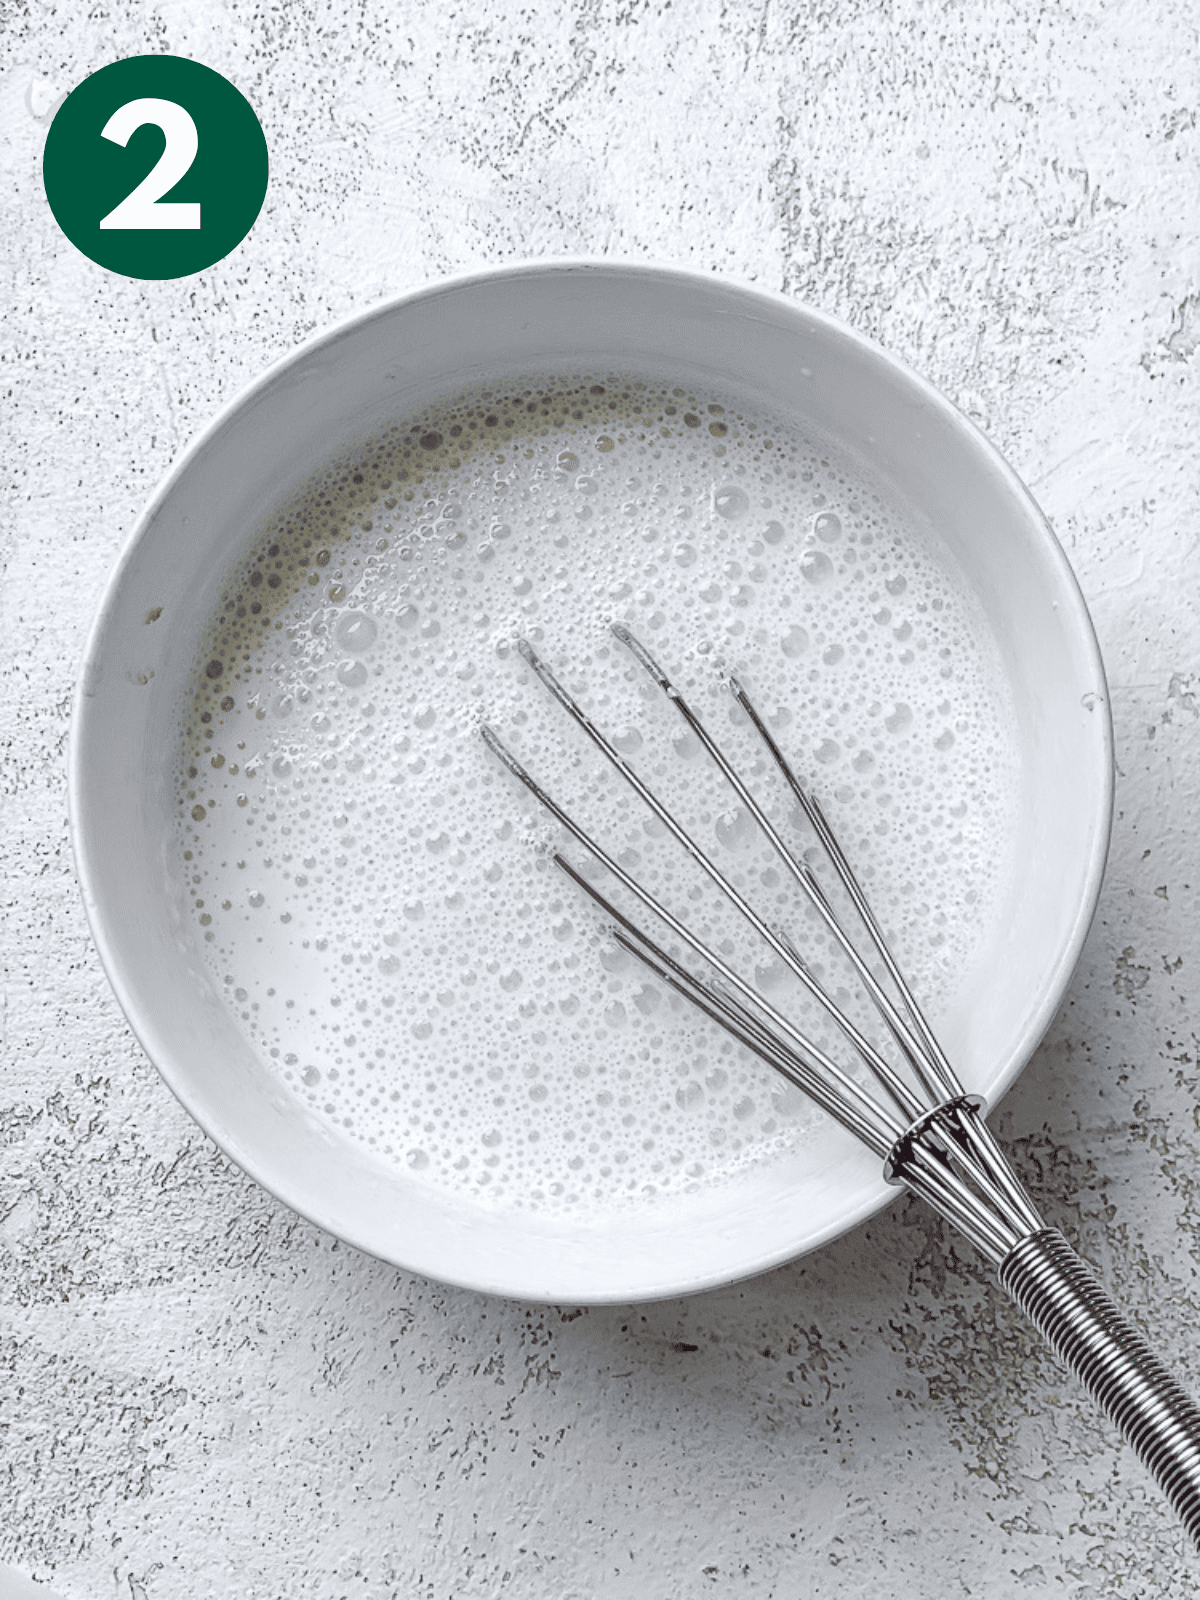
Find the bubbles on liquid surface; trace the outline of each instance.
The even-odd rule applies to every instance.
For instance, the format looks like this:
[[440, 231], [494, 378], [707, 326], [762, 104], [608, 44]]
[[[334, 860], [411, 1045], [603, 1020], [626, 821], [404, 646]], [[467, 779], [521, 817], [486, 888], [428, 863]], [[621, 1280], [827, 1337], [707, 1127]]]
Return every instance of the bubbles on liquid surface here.
[[750, 499], [746, 492], [737, 485], [725, 485], [714, 492], [714, 506], [720, 516], [729, 521], [739, 521], [750, 508]]
[[378, 631], [377, 623], [370, 617], [359, 611], [348, 611], [340, 616], [335, 626], [334, 633], [336, 642], [342, 649], [359, 654], [369, 651], [376, 639]]
[[810, 549], [805, 551], [800, 560], [800, 575], [813, 586], [828, 584], [835, 574], [833, 564], [828, 555], [821, 551]]
[[[817, 965], [828, 960], [751, 815], [722, 782], [696, 738], [607, 630], [623, 619], [664, 661], [799, 850], [809, 838], [721, 676], [733, 670], [827, 809], [924, 999], [961, 971], [972, 933], [954, 906], [986, 908], [1006, 823], [999, 798], [1007, 746], [970, 609], [877, 488], [776, 419], [730, 401], [640, 378], [612, 378], [483, 390], [398, 422], [357, 458], [333, 464], [257, 538], [215, 612], [184, 716], [178, 778], [180, 871], [211, 976], [267, 1068], [339, 1137], [359, 1141], [415, 1181], [519, 1206], [598, 1208], [728, 1179], [747, 1165], [779, 1159], [811, 1137], [812, 1108], [610, 942], [593, 907], [551, 863], [557, 848], [606, 893], [604, 869], [559, 833], [484, 748], [477, 729], [486, 720], [611, 851], [785, 1009], [797, 1005], [798, 981], [688, 872], [677, 845], [574, 734], [514, 649], [529, 636], [632, 766], [653, 782], [766, 918], [780, 919]], [[897, 839], [922, 868], [922, 898], [891, 884]]]

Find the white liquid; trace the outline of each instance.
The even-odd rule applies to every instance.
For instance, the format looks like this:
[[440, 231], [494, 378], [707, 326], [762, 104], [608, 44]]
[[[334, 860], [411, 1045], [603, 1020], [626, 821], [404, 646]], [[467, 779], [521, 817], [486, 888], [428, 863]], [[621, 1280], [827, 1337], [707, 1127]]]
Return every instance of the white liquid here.
[[779, 1003], [796, 1001], [800, 987], [732, 915], [522, 663], [512, 641], [525, 635], [762, 913], [788, 927], [835, 991], [845, 980], [758, 833], [671, 706], [608, 631], [621, 618], [660, 659], [800, 852], [811, 844], [719, 670], [735, 669], [828, 813], [919, 996], [934, 1007], [968, 957], [1011, 847], [1014, 749], [1000, 676], [982, 618], [930, 542], [906, 525], [859, 468], [727, 396], [613, 376], [488, 389], [398, 424], [357, 457], [317, 478], [231, 577], [182, 718], [179, 845], [215, 977], [262, 1058], [318, 1116], [434, 1185], [532, 1206], [587, 1207], [708, 1182], [792, 1148], [814, 1119], [808, 1103], [611, 943], [601, 915], [547, 858], [562, 837], [478, 737], [483, 719], [598, 840]]

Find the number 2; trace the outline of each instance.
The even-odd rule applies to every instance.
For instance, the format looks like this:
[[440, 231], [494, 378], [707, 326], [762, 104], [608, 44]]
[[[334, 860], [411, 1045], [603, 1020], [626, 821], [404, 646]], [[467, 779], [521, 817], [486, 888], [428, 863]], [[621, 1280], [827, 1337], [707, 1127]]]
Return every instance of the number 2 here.
[[111, 114], [100, 136], [124, 147], [133, 133], [146, 123], [160, 127], [167, 141], [158, 162], [140, 183], [98, 224], [101, 229], [158, 230], [200, 229], [202, 208], [198, 202], [164, 202], [159, 198], [177, 184], [193, 164], [198, 148], [198, 135], [194, 121], [185, 108], [170, 100], [146, 97], [130, 101]]

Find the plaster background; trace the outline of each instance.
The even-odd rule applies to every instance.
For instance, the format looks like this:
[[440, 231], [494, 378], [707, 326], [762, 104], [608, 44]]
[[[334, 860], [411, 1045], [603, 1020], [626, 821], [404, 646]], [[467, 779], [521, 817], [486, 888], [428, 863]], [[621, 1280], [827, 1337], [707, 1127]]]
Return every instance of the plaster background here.
[[[1120, 771], [1111, 863], [1098, 918], [1061, 1016], [993, 1122], [1051, 1218], [1079, 1243], [1193, 1388], [1200, 1388], [1197, 1043], [1190, 1010], [1200, 959], [1195, 822], [1200, 725], [1196, 573], [1200, 535], [1200, 245], [1197, 241], [1197, 19], [1187, 0], [1064, 3], [817, 0], [495, 0], [91, 5], [10, 0], [0, 23], [0, 384], [5, 406], [0, 819], [3, 973], [0, 1177], [0, 1555], [78, 1599], [189, 1600], [232, 1594], [322, 1600], [681, 1597], [1013, 1596], [1028, 1588], [1077, 1597], [1193, 1594], [1197, 1567], [1141, 1470], [942, 1225], [904, 1199], [822, 1253], [725, 1292], [630, 1310], [531, 1309], [419, 1281], [363, 1258], [289, 1215], [228, 1165], [178, 1108], [132, 1039], [99, 969], [77, 894], [64, 815], [64, 744], [75, 670], [104, 577], [148, 492], [195, 429], [264, 365], [334, 318], [438, 274], [530, 254], [615, 253], [730, 271], [813, 302], [898, 352], [982, 424], [1034, 490], [1068, 551], [1092, 609], [1109, 669]], [[41, 144], [61, 96], [110, 59], [157, 50], [192, 56], [228, 75], [256, 105], [272, 156], [272, 182], [259, 223], [232, 257], [192, 279], [150, 284], [110, 277], [58, 232], [40, 187]]]

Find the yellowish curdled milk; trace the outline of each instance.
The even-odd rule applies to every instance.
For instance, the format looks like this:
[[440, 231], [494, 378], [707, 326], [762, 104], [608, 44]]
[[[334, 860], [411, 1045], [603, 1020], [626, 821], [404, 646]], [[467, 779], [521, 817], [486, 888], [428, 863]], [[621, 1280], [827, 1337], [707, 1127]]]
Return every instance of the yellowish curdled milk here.
[[846, 981], [761, 839], [675, 711], [608, 631], [621, 618], [660, 659], [802, 852], [813, 846], [721, 677], [734, 669], [828, 813], [918, 993], [935, 1007], [968, 957], [1011, 850], [1015, 760], [1008, 702], [982, 616], [938, 552], [859, 466], [732, 397], [653, 378], [606, 375], [498, 384], [400, 421], [351, 458], [320, 474], [258, 539], [227, 585], [180, 719], [179, 849], [214, 978], [262, 1059], [318, 1117], [434, 1186], [536, 1207], [592, 1207], [709, 1182], [793, 1148], [815, 1116], [804, 1101], [611, 943], [598, 912], [548, 860], [560, 835], [478, 737], [484, 719], [599, 841], [757, 981], [774, 1003], [797, 999], [796, 983], [746, 932], [523, 665], [512, 644], [524, 635], [765, 916], [790, 927], [835, 991]]

